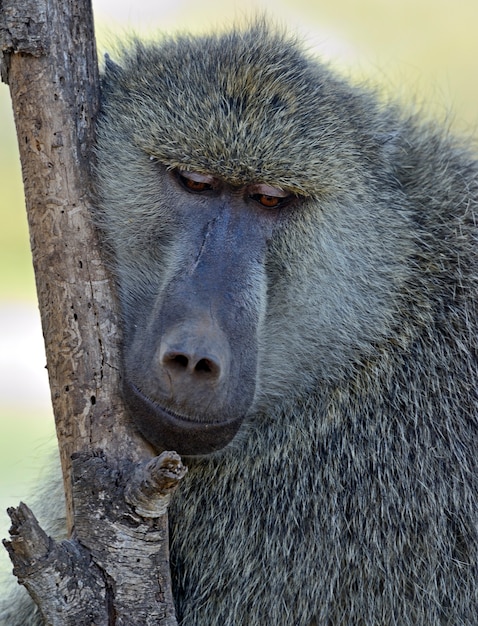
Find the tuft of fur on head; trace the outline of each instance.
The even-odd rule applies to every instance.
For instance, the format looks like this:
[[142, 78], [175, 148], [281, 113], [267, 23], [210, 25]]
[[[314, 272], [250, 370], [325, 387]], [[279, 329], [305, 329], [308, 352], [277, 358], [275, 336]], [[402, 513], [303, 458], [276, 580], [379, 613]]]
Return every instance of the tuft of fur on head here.
[[[379, 116], [373, 130], [359, 128], [355, 122], [358, 110], [368, 105], [372, 116], [375, 104], [360, 92], [355, 93], [328, 70], [304, 54], [297, 40], [261, 21], [249, 29], [199, 37], [180, 36], [148, 44], [134, 38], [118, 60], [118, 65], [106, 64], [104, 83], [106, 98], [115, 100], [115, 114], [122, 129], [141, 149], [169, 166], [207, 173], [215, 173], [237, 185], [254, 180], [285, 188], [306, 196], [320, 196], [341, 182], [337, 175], [337, 162], [354, 173], [362, 149], [376, 151], [382, 142]], [[332, 153], [326, 148], [339, 127], [342, 140]], [[331, 112], [326, 118], [316, 114], [319, 106]], [[306, 144], [308, 159], [303, 159]]]

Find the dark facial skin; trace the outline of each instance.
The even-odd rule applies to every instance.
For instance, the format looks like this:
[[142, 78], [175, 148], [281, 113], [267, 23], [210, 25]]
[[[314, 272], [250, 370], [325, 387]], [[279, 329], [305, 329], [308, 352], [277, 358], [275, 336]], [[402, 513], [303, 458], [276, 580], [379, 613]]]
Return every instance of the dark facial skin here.
[[134, 323], [125, 331], [125, 395], [135, 422], [146, 439], [157, 449], [173, 449], [184, 455], [202, 455], [221, 449], [232, 440], [254, 402], [258, 356], [258, 332], [265, 313], [267, 284], [264, 267], [268, 244], [283, 210], [294, 202], [294, 196], [281, 189], [261, 183], [252, 183], [243, 187], [234, 187], [213, 176], [193, 172], [164, 170], [169, 201], [168, 218], [180, 232], [180, 245], [173, 245], [170, 254], [171, 276], [150, 301], [138, 302]]

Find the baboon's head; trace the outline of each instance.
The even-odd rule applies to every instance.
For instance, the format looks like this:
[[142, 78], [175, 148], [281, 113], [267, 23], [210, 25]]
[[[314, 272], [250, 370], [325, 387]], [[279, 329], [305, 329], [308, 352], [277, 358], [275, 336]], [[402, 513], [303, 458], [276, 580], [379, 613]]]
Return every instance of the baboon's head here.
[[337, 79], [325, 68], [307, 57], [293, 40], [260, 26], [219, 36], [165, 40], [157, 44], [133, 43], [115, 64], [107, 60], [103, 89], [103, 108], [98, 131], [98, 168], [99, 222], [111, 247], [124, 323], [124, 387], [133, 418], [144, 435], [157, 449], [171, 448], [185, 455], [205, 454], [223, 448], [235, 435], [245, 418], [273, 411], [278, 404], [303, 395], [308, 388], [337, 380], [373, 351], [373, 344], [387, 333], [393, 313], [390, 299], [401, 276], [405, 216], [399, 208], [399, 191], [391, 165], [393, 149], [389, 124], [375, 109], [374, 100]]

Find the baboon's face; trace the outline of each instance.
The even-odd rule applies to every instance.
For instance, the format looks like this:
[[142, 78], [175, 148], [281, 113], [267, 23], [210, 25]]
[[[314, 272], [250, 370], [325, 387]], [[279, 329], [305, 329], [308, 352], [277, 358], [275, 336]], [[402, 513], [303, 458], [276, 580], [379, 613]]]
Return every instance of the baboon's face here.
[[112, 254], [111, 265], [116, 275], [123, 322], [125, 395], [132, 408], [131, 414], [146, 438], [157, 448], [172, 448], [183, 454], [205, 454], [223, 448], [233, 438], [244, 418], [252, 422], [266, 416], [271, 427], [285, 427], [279, 415], [292, 413], [311, 393], [341, 382], [376, 353], [376, 343], [388, 339], [402, 305], [396, 299], [403, 281], [409, 280], [407, 258], [414, 254], [409, 218], [394, 160], [401, 154], [395, 145], [395, 124], [382, 119], [369, 98], [331, 75], [328, 69], [306, 58], [294, 43], [258, 29], [215, 38], [179, 39], [148, 47], [137, 41], [118, 66], [108, 61], [103, 80], [103, 106], [97, 134], [98, 221]]
[[170, 171], [154, 162], [158, 177], [162, 178], [163, 220], [168, 224], [169, 236], [163, 237], [163, 278], [155, 293], [138, 294], [132, 321], [125, 327], [125, 396], [131, 407], [133, 417], [143, 434], [155, 447], [173, 449], [184, 455], [204, 454], [222, 448], [233, 438], [252, 405], [256, 388], [258, 357], [258, 337], [266, 306], [266, 278], [265, 263], [269, 243], [279, 224], [298, 202], [297, 198], [282, 189], [255, 182], [239, 187], [232, 186], [212, 175], [176, 170]]

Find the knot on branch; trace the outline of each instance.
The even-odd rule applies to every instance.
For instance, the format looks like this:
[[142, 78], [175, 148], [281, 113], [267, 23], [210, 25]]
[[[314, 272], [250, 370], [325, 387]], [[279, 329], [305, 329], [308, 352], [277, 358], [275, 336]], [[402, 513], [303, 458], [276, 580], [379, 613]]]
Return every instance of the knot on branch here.
[[187, 471], [187, 467], [183, 465], [180, 456], [175, 452], [166, 451], [150, 461], [138, 466], [126, 485], [124, 496], [126, 501], [133, 506], [138, 514], [143, 517], [152, 518], [159, 517], [165, 513], [169, 504], [170, 497]]

